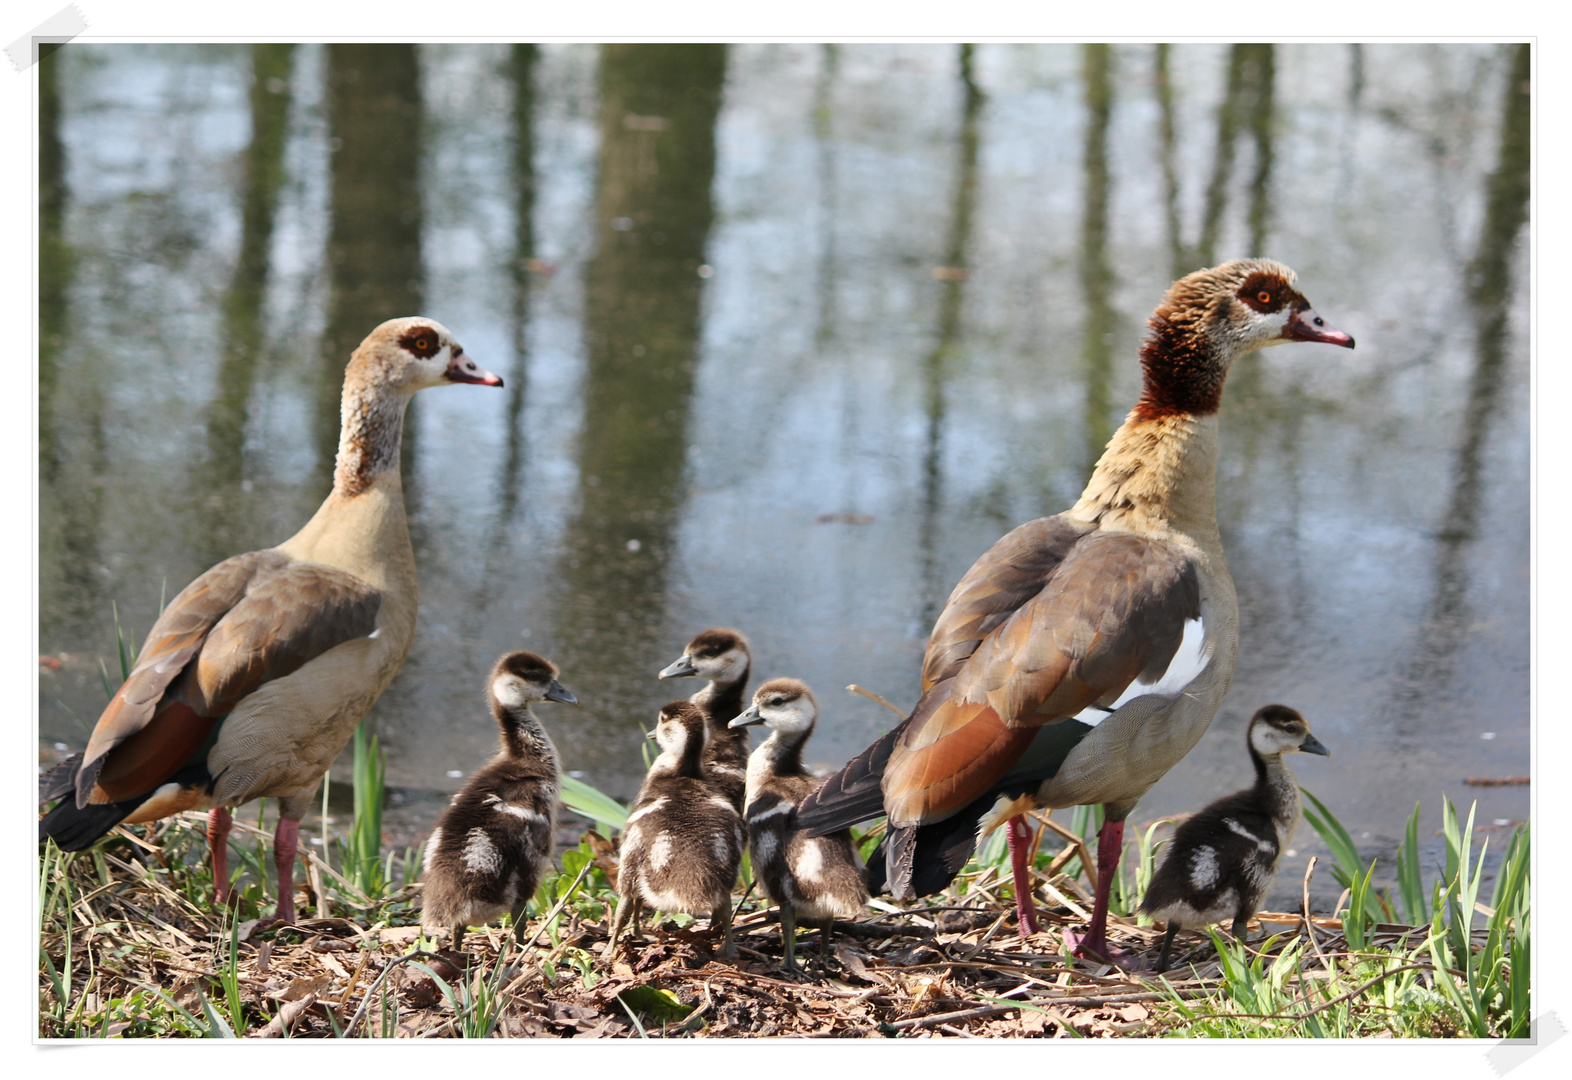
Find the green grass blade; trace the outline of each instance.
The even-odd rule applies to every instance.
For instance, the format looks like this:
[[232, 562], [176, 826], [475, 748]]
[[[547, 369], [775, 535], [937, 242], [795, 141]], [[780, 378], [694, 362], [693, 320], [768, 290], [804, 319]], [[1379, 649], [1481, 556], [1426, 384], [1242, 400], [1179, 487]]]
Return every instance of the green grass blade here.
[[[1301, 788], [1301, 792], [1313, 803], [1319, 815], [1306, 808], [1304, 816], [1328, 846], [1334, 858], [1333, 875], [1340, 884], [1352, 891], [1365, 869], [1365, 865], [1350, 834], [1330, 810], [1307, 789]], [[1361, 908], [1370, 920], [1379, 922], [1382, 918], [1379, 902], [1372, 892], [1366, 891], [1361, 896]]]
[[599, 826], [605, 826], [607, 831], [624, 828], [629, 810], [620, 803], [580, 780], [564, 774], [561, 778], [560, 800], [570, 810], [592, 820]]
[[1397, 857], [1397, 874], [1404, 916], [1409, 925], [1418, 926], [1429, 922], [1430, 913], [1425, 903], [1420, 863], [1418, 829], [1421, 804], [1417, 802], [1408, 823], [1404, 840], [1399, 846]]

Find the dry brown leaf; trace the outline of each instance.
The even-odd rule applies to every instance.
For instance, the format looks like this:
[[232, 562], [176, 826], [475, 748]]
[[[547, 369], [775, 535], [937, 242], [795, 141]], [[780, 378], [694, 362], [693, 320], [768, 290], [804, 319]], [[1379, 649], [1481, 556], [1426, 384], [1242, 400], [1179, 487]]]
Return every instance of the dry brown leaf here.
[[303, 998], [286, 1002], [280, 1009], [279, 1013], [265, 1026], [252, 1037], [259, 1038], [281, 1038], [286, 1029], [292, 1025], [297, 1018], [316, 1002], [316, 993], [309, 993]]
[[273, 995], [278, 1000], [289, 1002], [301, 1000], [308, 996], [314, 998], [331, 986], [332, 978], [330, 974], [324, 973], [311, 977], [303, 977], [294, 979], [289, 986], [280, 993]]

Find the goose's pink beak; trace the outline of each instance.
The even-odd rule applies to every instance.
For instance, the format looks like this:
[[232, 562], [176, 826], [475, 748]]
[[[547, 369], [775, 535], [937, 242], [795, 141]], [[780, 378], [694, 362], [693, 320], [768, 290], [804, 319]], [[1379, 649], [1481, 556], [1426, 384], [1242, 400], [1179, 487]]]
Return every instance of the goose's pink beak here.
[[502, 378], [480, 367], [461, 350], [456, 349], [444, 374], [445, 378], [451, 382], [500, 387], [504, 385]]
[[1351, 336], [1329, 325], [1309, 307], [1305, 307], [1292, 314], [1282, 333], [1282, 337], [1291, 340], [1327, 343], [1351, 349], [1355, 347], [1355, 341]]

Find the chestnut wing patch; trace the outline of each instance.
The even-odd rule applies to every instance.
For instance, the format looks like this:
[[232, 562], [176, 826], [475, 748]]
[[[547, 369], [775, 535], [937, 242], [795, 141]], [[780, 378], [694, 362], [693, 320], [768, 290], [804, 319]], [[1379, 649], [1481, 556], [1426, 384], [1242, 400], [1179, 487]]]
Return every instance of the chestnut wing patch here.
[[135, 668], [101, 715], [84, 754], [76, 785], [78, 806], [142, 795], [181, 767], [209, 734], [213, 723], [256, 687], [286, 675], [340, 643], [372, 633], [381, 594], [354, 576], [267, 550], [226, 559], [191, 583], [171, 602], [150, 631]]
[[897, 826], [931, 822], [955, 813], [1007, 775], [1031, 744], [1037, 727], [1069, 718], [1094, 705], [1111, 706], [1137, 679], [1155, 680], [1168, 669], [1183, 640], [1186, 623], [1200, 618], [1199, 581], [1193, 561], [1174, 545], [1123, 534], [1095, 534], [1078, 540], [1038, 594], [993, 628], [950, 680], [934, 684], [905, 724], [889, 754], [882, 781], [885, 808]]

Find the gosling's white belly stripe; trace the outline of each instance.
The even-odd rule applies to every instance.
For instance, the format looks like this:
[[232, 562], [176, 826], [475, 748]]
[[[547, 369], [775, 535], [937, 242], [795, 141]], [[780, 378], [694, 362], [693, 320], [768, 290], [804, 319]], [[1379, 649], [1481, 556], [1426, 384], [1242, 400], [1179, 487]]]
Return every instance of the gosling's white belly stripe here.
[[1073, 719], [1092, 727], [1096, 727], [1129, 701], [1142, 696], [1154, 694], [1176, 697], [1183, 693], [1205, 670], [1215, 652], [1216, 643], [1206, 635], [1203, 622], [1200, 618], [1185, 621], [1182, 639], [1166, 669], [1151, 683], [1142, 683], [1139, 678], [1131, 683], [1109, 708], [1091, 706], [1074, 715]]

